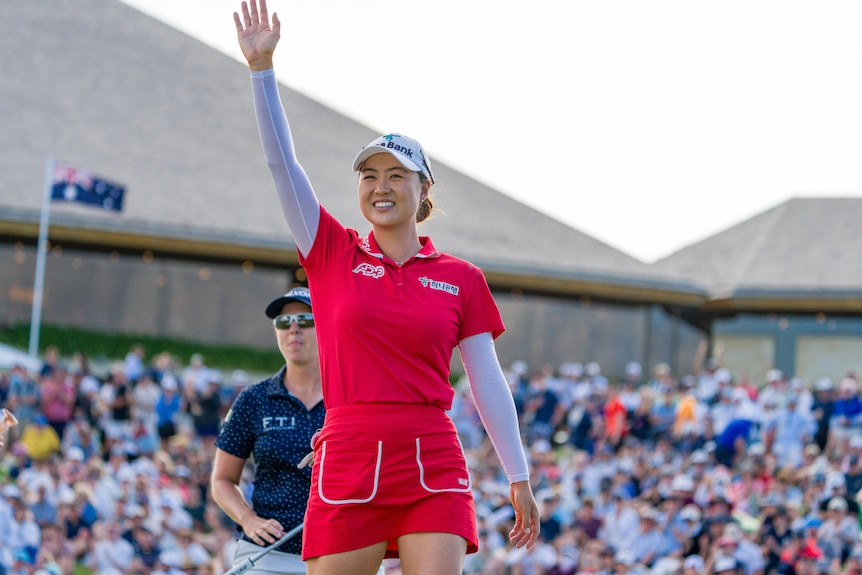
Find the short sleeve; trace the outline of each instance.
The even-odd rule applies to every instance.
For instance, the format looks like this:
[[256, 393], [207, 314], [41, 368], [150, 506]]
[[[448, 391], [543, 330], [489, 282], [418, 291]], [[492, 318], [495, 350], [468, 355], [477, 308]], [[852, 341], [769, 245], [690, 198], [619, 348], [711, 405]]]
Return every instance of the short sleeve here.
[[255, 413], [258, 402], [252, 388], [247, 388], [238, 395], [226, 416], [215, 445], [226, 452], [242, 459], [248, 459], [253, 451], [256, 435], [252, 422], [258, 421], [259, 418], [255, 417]]
[[491, 332], [494, 340], [506, 330], [503, 321], [484, 274], [480, 268], [470, 265], [473, 269], [467, 298], [464, 304], [463, 317], [460, 326], [458, 340], [460, 341], [471, 336], [486, 332]]

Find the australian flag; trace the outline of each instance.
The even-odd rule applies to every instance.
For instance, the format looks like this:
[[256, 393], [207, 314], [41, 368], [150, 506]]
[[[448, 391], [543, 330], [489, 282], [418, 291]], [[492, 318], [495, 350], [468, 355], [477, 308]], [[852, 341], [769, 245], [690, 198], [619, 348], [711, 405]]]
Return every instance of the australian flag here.
[[59, 162], [55, 162], [53, 168], [53, 176], [51, 198], [52, 200], [77, 202], [117, 212], [122, 211], [123, 199], [125, 191], [124, 187], [96, 177], [86, 170], [75, 168]]

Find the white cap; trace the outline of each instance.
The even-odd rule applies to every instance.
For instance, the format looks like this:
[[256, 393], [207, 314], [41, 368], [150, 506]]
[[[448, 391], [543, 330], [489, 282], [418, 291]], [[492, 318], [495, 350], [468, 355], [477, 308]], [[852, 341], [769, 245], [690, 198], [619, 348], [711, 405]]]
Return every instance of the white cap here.
[[834, 497], [829, 500], [827, 506], [827, 510], [836, 510], [844, 512], [848, 511], [848, 505], [846, 501], [841, 497]]
[[690, 458], [691, 463], [702, 464], [706, 464], [709, 460], [709, 456], [705, 451], [701, 449], [696, 449], [698, 450], [693, 451]]
[[827, 377], [823, 377], [817, 380], [816, 387], [817, 391], [828, 391], [832, 389], [833, 383], [831, 379]]
[[526, 362], [522, 360], [517, 360], [512, 363], [511, 367], [511, 371], [518, 375], [525, 375], [528, 370], [528, 366]]
[[701, 511], [696, 505], [692, 504], [686, 504], [680, 511], [680, 517], [685, 520], [688, 520], [696, 522], [701, 520]]
[[21, 497], [21, 490], [17, 485], [13, 484], [6, 484], [2, 489], [2, 496], [10, 498], [17, 498]]
[[428, 158], [419, 142], [409, 137], [394, 133], [390, 133], [379, 137], [364, 147], [355, 158], [353, 164], [354, 171], [359, 171], [363, 163], [370, 157], [379, 153], [389, 153], [399, 161], [407, 170], [423, 173], [433, 184], [434, 180], [432, 175]]
[[85, 458], [85, 454], [81, 448], [73, 445], [68, 448], [66, 452], [66, 458], [71, 461], [83, 462]]
[[178, 383], [175, 377], [171, 373], [167, 372], [162, 377], [160, 383], [162, 389], [170, 391], [176, 391], [178, 387]]
[[727, 555], [719, 555], [715, 560], [713, 568], [713, 572], [717, 573], [725, 571], [733, 570], [737, 568], [737, 560], [733, 556]]
[[683, 474], [677, 474], [673, 479], [671, 485], [671, 489], [674, 491], [685, 491], [687, 492], [694, 491], [694, 487], [695, 488], [693, 479], [687, 475]]

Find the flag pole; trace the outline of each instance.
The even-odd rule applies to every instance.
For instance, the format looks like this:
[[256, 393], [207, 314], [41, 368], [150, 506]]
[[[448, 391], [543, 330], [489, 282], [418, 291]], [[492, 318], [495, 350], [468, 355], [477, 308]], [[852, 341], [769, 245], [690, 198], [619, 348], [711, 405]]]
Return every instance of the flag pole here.
[[43, 193], [37, 249], [37, 253], [29, 342], [29, 355], [34, 358], [38, 358], [41, 317], [41, 311], [43, 299], [49, 220], [51, 191], [52, 193], [54, 159], [49, 156], [46, 161]]

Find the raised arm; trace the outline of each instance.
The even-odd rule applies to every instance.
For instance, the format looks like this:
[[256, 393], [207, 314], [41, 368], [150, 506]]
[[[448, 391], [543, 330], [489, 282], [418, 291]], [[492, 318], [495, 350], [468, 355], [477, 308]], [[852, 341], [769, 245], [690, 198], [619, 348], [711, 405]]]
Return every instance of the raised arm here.
[[239, 45], [251, 71], [254, 103], [261, 140], [267, 163], [270, 169], [284, 214], [298, 248], [303, 255], [308, 255], [317, 233], [320, 214], [320, 205], [308, 177], [296, 158], [294, 145], [288, 122], [279, 95], [273, 69], [273, 54], [280, 37], [281, 24], [275, 12], [270, 23], [265, 0], [252, 0], [250, 4], [242, 1], [242, 17], [234, 11], [234, 17]]

